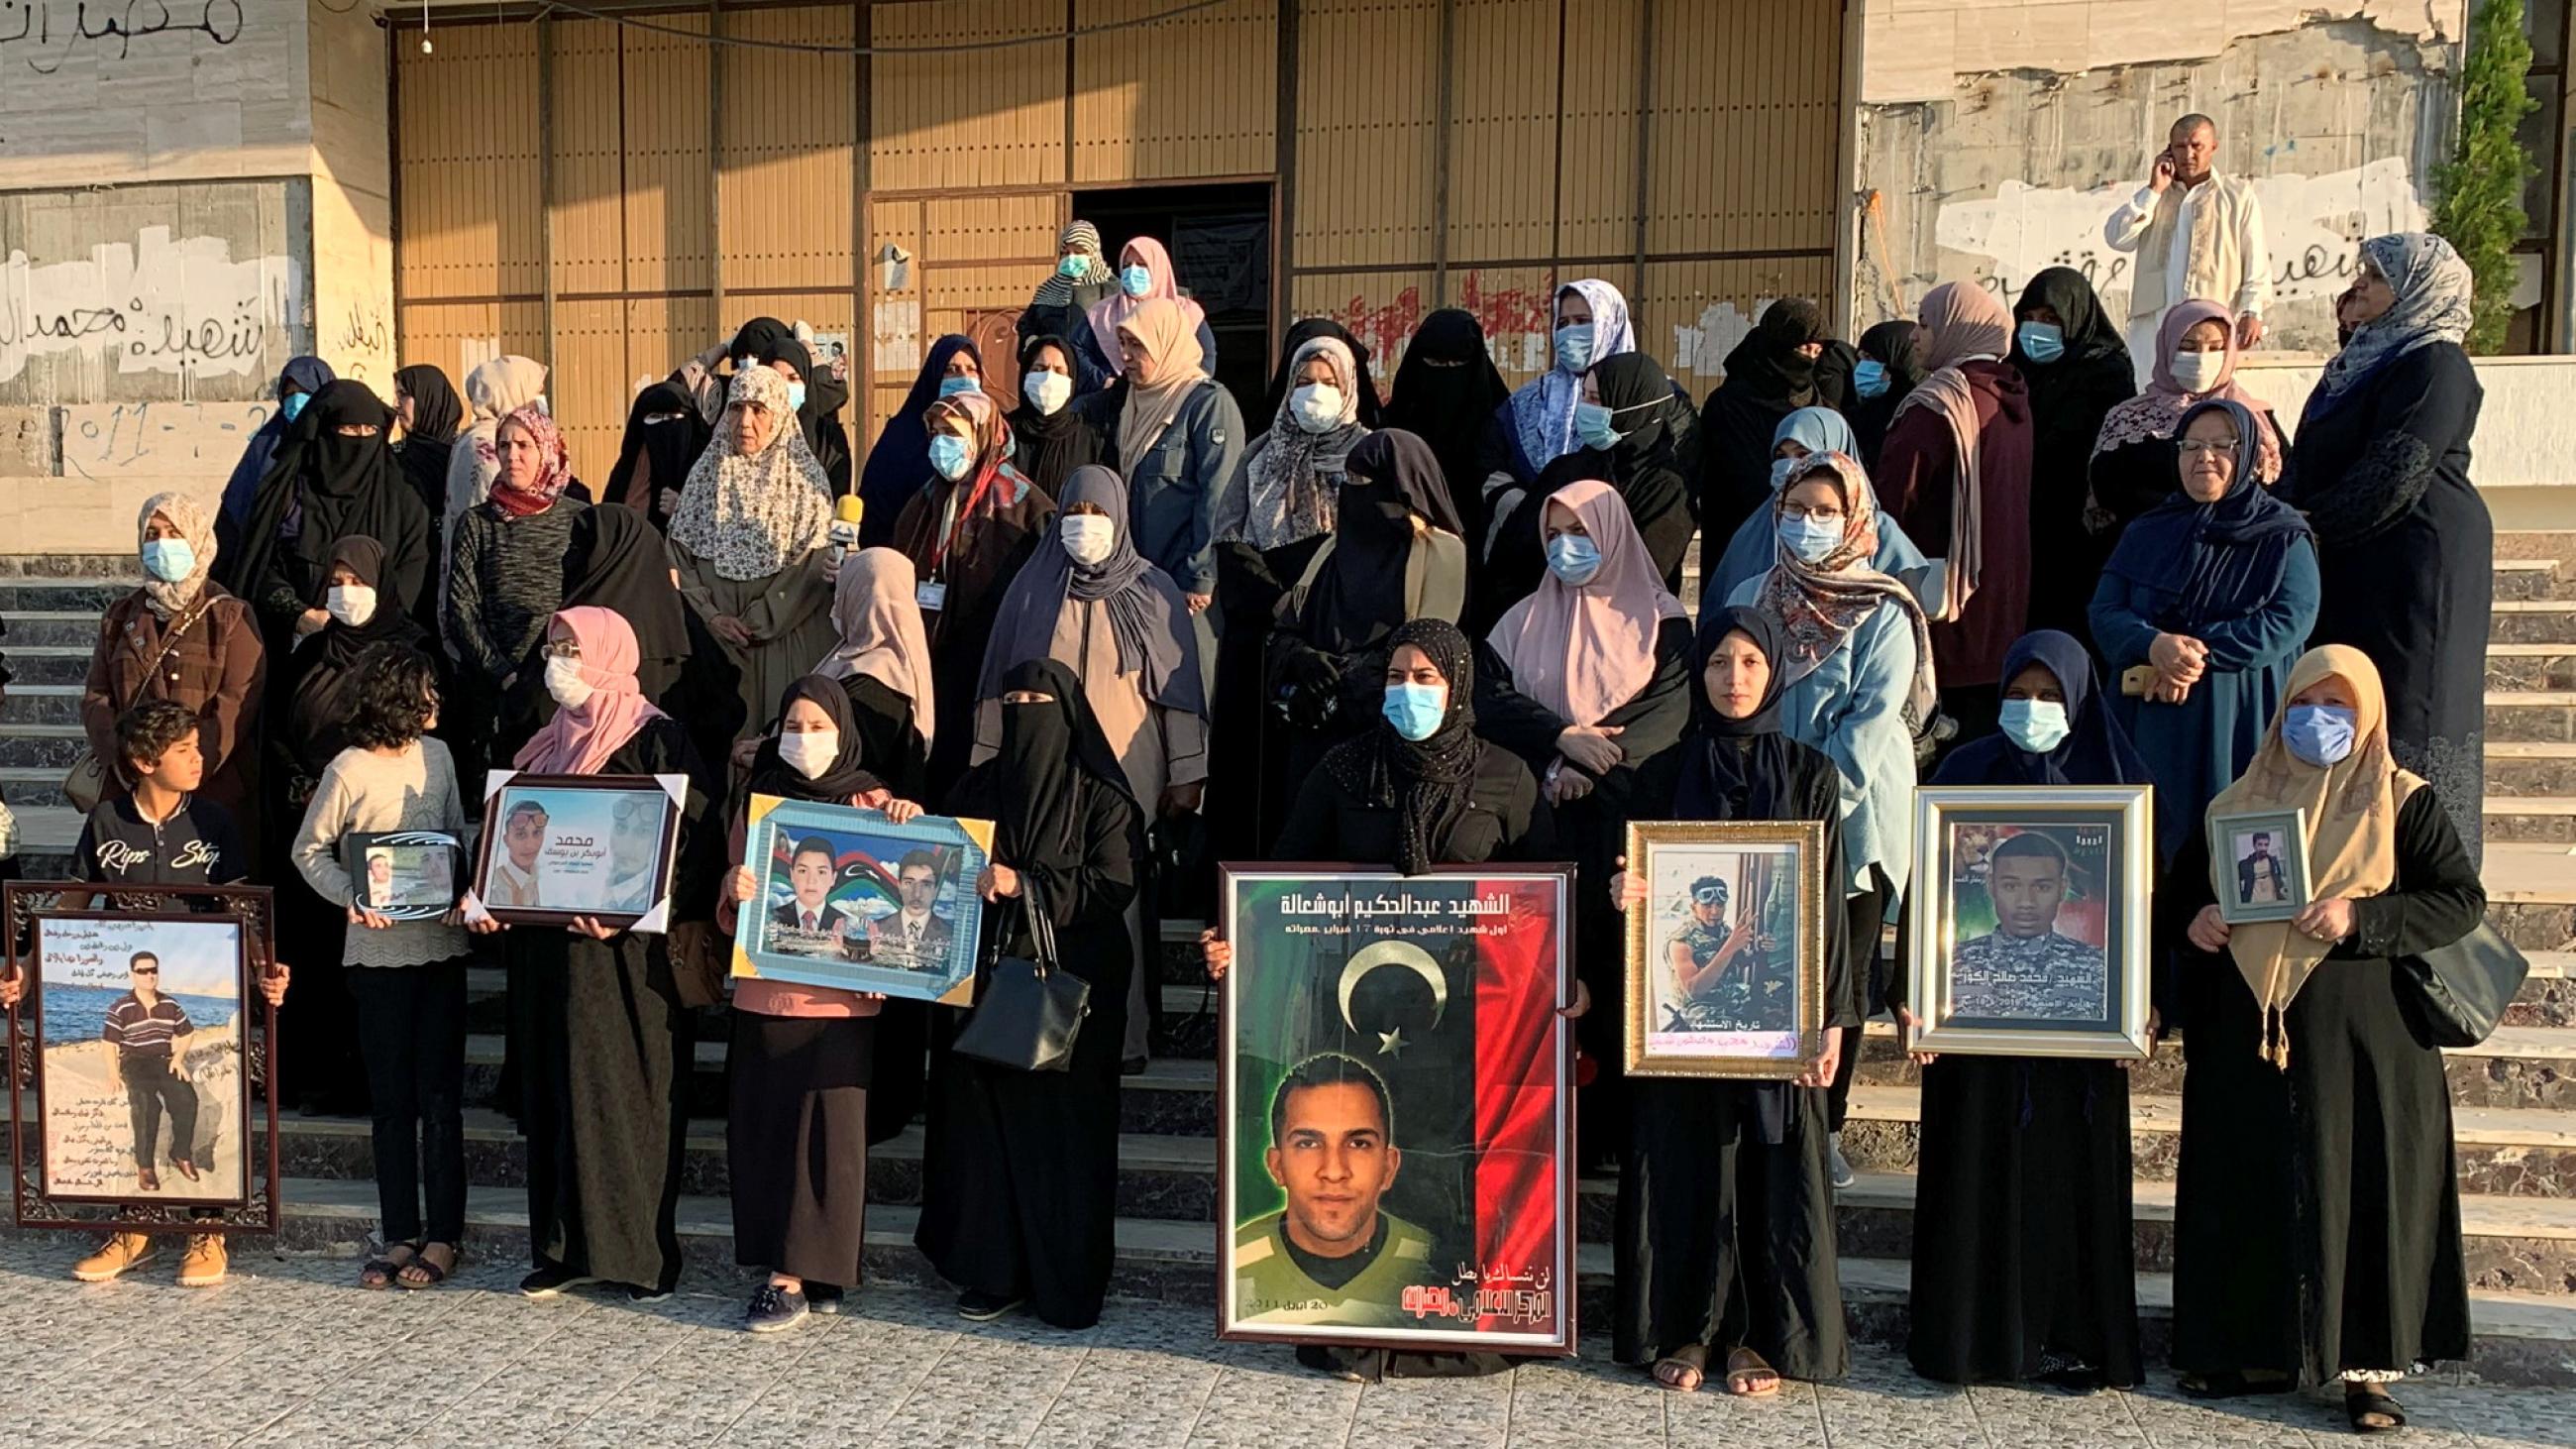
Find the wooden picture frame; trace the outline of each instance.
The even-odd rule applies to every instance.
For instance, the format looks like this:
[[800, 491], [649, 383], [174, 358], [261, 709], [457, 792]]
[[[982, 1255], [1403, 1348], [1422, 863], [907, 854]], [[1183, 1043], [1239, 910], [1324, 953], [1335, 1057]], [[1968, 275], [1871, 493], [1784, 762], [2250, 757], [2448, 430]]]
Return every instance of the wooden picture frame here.
[[1908, 1048], [1933, 1053], [2134, 1060], [2151, 1055], [2151, 895], [2156, 862], [2151, 785], [1922, 787], [1916, 791], [1915, 846], [1907, 943], [1908, 1001], [1917, 1021]]
[[[12, 1213], [19, 1228], [275, 1234], [278, 1229], [280, 1169], [276, 1090], [276, 1012], [258, 992], [273, 964], [273, 898], [267, 886], [166, 886], [111, 888], [80, 882], [9, 882], [0, 892], [11, 966], [26, 982], [25, 996], [9, 1014]], [[146, 957], [157, 1001], [147, 1009], [135, 998]], [[187, 1029], [174, 1033], [162, 1007], [175, 1008]]]
[[2207, 821], [2209, 846], [2218, 882], [2233, 880], [2233, 889], [2221, 883], [2215, 891], [2222, 919], [2231, 925], [2291, 921], [2311, 903], [2312, 893], [2306, 809], [2297, 807], [2209, 814]]
[[481, 911], [506, 924], [566, 925], [585, 917], [609, 928], [656, 934], [668, 930], [680, 824], [689, 786], [685, 775], [545, 775], [495, 770], [486, 779], [483, 823], [470, 895]]
[[1824, 1057], [1826, 910], [1842, 908], [1840, 898], [1826, 899], [1824, 825], [1817, 821], [1631, 822], [1627, 834], [1627, 869], [1647, 880], [1647, 900], [1626, 910], [1626, 985], [1623, 1004], [1625, 1070], [1632, 1076], [1715, 1077], [1786, 1081], [1812, 1072]]

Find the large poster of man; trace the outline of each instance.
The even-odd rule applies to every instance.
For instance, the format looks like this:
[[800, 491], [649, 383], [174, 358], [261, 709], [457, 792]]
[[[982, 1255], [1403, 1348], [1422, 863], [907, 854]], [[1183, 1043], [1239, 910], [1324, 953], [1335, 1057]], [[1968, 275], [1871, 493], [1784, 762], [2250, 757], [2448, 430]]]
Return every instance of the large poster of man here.
[[1465, 868], [1409, 878], [1385, 872], [1228, 867], [1223, 888], [1226, 938], [1234, 945], [1220, 1049], [1221, 1336], [1234, 1339], [1551, 1354], [1574, 1352], [1571, 1030], [1557, 1010], [1572, 1000], [1570, 872], [1560, 868]]

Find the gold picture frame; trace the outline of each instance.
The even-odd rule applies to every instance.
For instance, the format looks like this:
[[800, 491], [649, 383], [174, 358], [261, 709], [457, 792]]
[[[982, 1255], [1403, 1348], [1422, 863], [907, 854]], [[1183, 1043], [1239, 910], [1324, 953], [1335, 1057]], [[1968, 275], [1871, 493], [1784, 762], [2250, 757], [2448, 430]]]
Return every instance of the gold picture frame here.
[[[1628, 1075], [1790, 1080], [1813, 1071], [1824, 1054], [1825, 845], [1823, 823], [1814, 821], [1632, 822], [1626, 831], [1628, 870], [1645, 875], [1648, 899], [1626, 910], [1626, 983], [1623, 1006], [1624, 1058]], [[1655, 949], [1657, 944], [1692, 957], [1688, 968]], [[1685, 982], [1683, 970], [1706, 973]]]
[[2136, 1060], [2151, 1055], [2151, 893], [2156, 860], [2151, 785], [1924, 787], [1916, 791], [1913, 905], [1907, 941], [1907, 1000], [1916, 1018], [1908, 1049], [1943, 1054]]

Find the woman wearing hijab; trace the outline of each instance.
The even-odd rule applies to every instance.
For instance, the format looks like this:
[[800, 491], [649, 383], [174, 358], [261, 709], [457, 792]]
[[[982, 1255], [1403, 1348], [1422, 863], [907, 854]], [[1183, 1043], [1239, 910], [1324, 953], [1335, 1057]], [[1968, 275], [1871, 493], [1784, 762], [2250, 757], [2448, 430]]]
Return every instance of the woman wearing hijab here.
[[1998, 716], [2002, 655], [2027, 628], [2031, 578], [2030, 507], [2034, 437], [2027, 383], [2005, 359], [2013, 327], [2001, 303], [1973, 283], [1945, 283], [1926, 293], [1921, 310], [1929, 375], [1897, 406], [1874, 477], [1886, 508], [1931, 558], [1940, 584], [1931, 635], [1947, 709], [1965, 738], [1989, 732]]
[[2026, 384], [2032, 432], [2029, 532], [2032, 570], [2028, 628], [2080, 633], [2099, 569], [2086, 548], [2091, 536], [2083, 523], [2087, 489], [2081, 484], [2107, 413], [2136, 395], [2135, 371], [2119, 326], [2109, 317], [2082, 272], [2057, 265], [2038, 272], [2026, 286], [2014, 310], [2015, 332], [2010, 359]]
[[[1917, 1373], [1954, 1384], [2044, 1380], [2080, 1391], [2136, 1385], [2143, 1377], [2136, 1307], [2128, 1064], [2064, 1058], [1952, 1055], [1922, 1060], [1921, 1123], [1908, 1351]], [[2040, 630], [2018, 641], [2006, 659], [2001, 733], [1961, 745], [1929, 783], [1938, 786], [2068, 787], [2152, 784], [2148, 769], [2104, 705], [2090, 655], [2070, 634]], [[1913, 1029], [1901, 972], [1888, 991], [1901, 1023]]]
[[868, 771], [903, 799], [921, 799], [927, 791], [928, 753], [938, 727], [931, 658], [917, 597], [917, 576], [909, 559], [893, 548], [854, 550], [842, 563], [836, 579], [832, 617], [838, 637], [833, 649], [816, 664], [812, 674], [842, 683]]
[[[977, 759], [990, 758], [1000, 742], [1002, 681], [1013, 665], [1050, 657], [1066, 666], [1080, 682], [1088, 708], [1122, 767], [1130, 796], [1159, 819], [1196, 813], [1209, 775], [1207, 700], [1196, 632], [1185, 600], [1168, 576], [1143, 559], [1126, 536], [1126, 491], [1113, 471], [1096, 466], [1076, 470], [1060, 502], [1054, 546], [1042, 547], [1021, 570], [1002, 600], [985, 654], [976, 698]], [[1128, 999], [1141, 1007], [1147, 976], [1145, 903], [1141, 897], [1126, 913], [1136, 965]], [[1129, 1011], [1122, 1060], [1132, 1062], [1147, 1055], [1147, 1010]]]
[[1467, 603], [1468, 553], [1436, 459], [1426, 443], [1407, 432], [1373, 432], [1351, 451], [1336, 503], [1336, 529], [1280, 603], [1266, 662], [1266, 693], [1285, 717], [1287, 769], [1281, 781], [1304, 781], [1329, 748], [1368, 729], [1382, 691], [1388, 641], [1397, 626], [1416, 619], [1461, 620]]
[[669, 511], [664, 495], [674, 501], [690, 470], [713, 436], [687, 391], [669, 381], [643, 388], [632, 404], [615, 463], [600, 501], [627, 506], [651, 521], [657, 530], [668, 527]]
[[2449, 1095], [2440, 1051], [2419, 1042], [2401, 1008], [2401, 959], [2454, 944], [2480, 923], [2488, 898], [2436, 788], [2394, 762], [2379, 672], [2359, 649], [2329, 645], [2304, 654], [2290, 670], [2284, 705], [2247, 772], [2208, 806], [2211, 813], [2305, 810], [2312, 901], [2293, 921], [2229, 926], [2214, 903], [2219, 889], [2236, 889], [2235, 861], [2211, 857], [2198, 813], [2157, 905], [2158, 937], [2179, 953], [2170, 998], [2187, 1039], [2177, 1211], [2173, 1362], [2186, 1393], [2203, 1398], [2319, 1387], [2341, 1378], [2350, 1426], [2363, 1431], [2398, 1428], [2406, 1417], [2384, 1387], [2416, 1366], [2468, 1355], [2469, 1321]]
[[757, 366], [735, 373], [718, 441], [693, 467], [668, 532], [669, 554], [682, 594], [740, 672], [739, 691], [753, 726], [764, 725], [771, 704], [827, 650], [834, 636], [828, 610], [831, 593], [827, 536], [833, 513], [829, 483], [795, 425], [788, 383], [774, 370]]
[[1862, 334], [1853, 366], [1850, 393], [1842, 409], [1858, 444], [1857, 458], [1873, 473], [1879, 466], [1882, 446], [1897, 408], [1925, 378], [1924, 335], [1920, 326], [1911, 320], [1900, 319], [1875, 325]]
[[[1482, 538], [1474, 540], [1478, 558], [1491, 554], [1493, 539], [1538, 486], [1541, 473], [1558, 458], [1587, 445], [1578, 432], [1578, 412], [1583, 404], [1583, 378], [1597, 363], [1638, 349], [1625, 297], [1607, 281], [1584, 279], [1559, 287], [1553, 299], [1552, 368], [1510, 394], [1492, 416], [1480, 449]], [[1596, 411], [1594, 437], [1602, 420]]]
[[[1823, 752], [1843, 773], [1843, 895], [1848, 907], [1856, 986], [1866, 1015], [1879, 998], [1878, 948], [1882, 923], [1895, 917], [1912, 864], [1912, 791], [1918, 775], [1914, 742], [1936, 710], [1935, 667], [1925, 612], [1906, 583], [1871, 568], [1880, 514], [1868, 479], [1849, 456], [1829, 452], [1804, 459], [1774, 501], [1779, 543], [1773, 568], [1740, 587], [1729, 602], [1754, 607], [1778, 623], [1782, 651], [1774, 657], [1781, 681], [1781, 728], [1789, 738]], [[1827, 1111], [1834, 1184], [1847, 1187], [1853, 1176], [1838, 1144], [1858, 1055], [1852, 1054], [1832, 1082]]]
[[[746, 1309], [745, 1327], [754, 1334], [792, 1328], [815, 1305], [831, 1311], [862, 1277], [872, 1065], [881, 995], [747, 978], [735, 984], [728, 1056], [727, 1152], [737, 1264], [768, 1272]], [[918, 803], [897, 797], [866, 764], [862, 734], [840, 682], [816, 674], [791, 683], [778, 704], [782, 732], [763, 743], [752, 765], [746, 793], [880, 810], [899, 824], [922, 813]], [[744, 908], [768, 910], [761, 882], [744, 858], [748, 833], [744, 807], [732, 811], [727, 881], [716, 911], [717, 928], [731, 935]]]
[[1120, 382], [1084, 403], [1090, 416], [1112, 442], [1117, 470], [1128, 484], [1135, 548], [1149, 561], [1171, 576], [1190, 599], [1193, 615], [1203, 614], [1214, 600], [1217, 583], [1217, 521], [1228, 491], [1238, 486], [1245, 430], [1232, 396], [1207, 373], [1213, 358], [1202, 354], [1180, 302], [1156, 297], [1137, 306], [1116, 326], [1124, 367]]
[[[1541, 471], [1534, 495], [1544, 498], [1578, 480], [1607, 480], [1619, 494], [1666, 589], [1679, 589], [1684, 557], [1696, 530], [1690, 480], [1682, 450], [1695, 423], [1686, 404], [1653, 358], [1631, 351], [1608, 359], [1586, 374], [1580, 387], [1586, 410], [1577, 424], [1584, 446], [1558, 458]], [[1539, 522], [1532, 510], [1520, 509], [1496, 527], [1485, 568], [1477, 578], [1475, 617], [1494, 618], [1538, 587], [1546, 572]]]
[[1106, 380], [1127, 373], [1119, 332], [1149, 304], [1168, 300], [1181, 312], [1181, 331], [1195, 339], [1204, 367], [1213, 372], [1218, 348], [1202, 308], [1178, 287], [1176, 270], [1163, 243], [1143, 236], [1127, 243], [1120, 254], [1116, 289], [1091, 306], [1085, 316], [1085, 326], [1075, 329], [1074, 340], [1083, 353], [1082, 363]]
[[[1684, 608], [1665, 586], [1617, 491], [1601, 481], [1577, 481], [1557, 490], [1542, 507], [1548, 573], [1535, 592], [1508, 610], [1486, 638], [1498, 675], [1491, 685], [1537, 707], [1526, 716], [1492, 709], [1481, 727], [1487, 737], [1520, 755], [1538, 772], [1556, 817], [1558, 837], [1584, 879], [1606, 879], [1624, 848], [1626, 824], [1641, 810], [1640, 782], [1669, 779], [1660, 762], [1686, 735], [1691, 719], [1689, 668], [1692, 634]], [[1583, 1096], [1588, 1140], [1607, 1147], [1622, 1129], [1620, 1012], [1583, 1017], [1585, 1049], [1605, 1070]], [[1625, 936], [1615, 912], [1602, 911], [1597, 893], [1587, 893], [1577, 910], [1580, 954], [1595, 1001], [1621, 999]]]
[[506, 355], [480, 363], [467, 374], [464, 389], [471, 420], [467, 433], [457, 439], [451, 453], [444, 503], [438, 524], [440, 538], [454, 539], [460, 517], [487, 497], [500, 466], [497, 444], [500, 420], [529, 405], [543, 406], [549, 368], [533, 359], [517, 355]]
[[1014, 440], [1014, 466], [1050, 497], [1056, 496], [1074, 469], [1101, 461], [1109, 446], [1100, 428], [1084, 410], [1071, 405], [1077, 390], [1077, 350], [1061, 336], [1051, 334], [1029, 337], [1022, 345], [1019, 360], [1023, 401], [1006, 415]]
[[1730, 537], [1741, 522], [1763, 511], [1771, 495], [1772, 440], [1782, 419], [1795, 410], [1816, 405], [1815, 366], [1827, 338], [1822, 309], [1807, 299], [1783, 298], [1773, 302], [1725, 359], [1723, 380], [1711, 392], [1700, 414], [1701, 446], [1696, 509], [1712, 537]]
[[132, 783], [123, 778], [115, 722], [129, 709], [148, 700], [169, 699], [199, 716], [204, 770], [198, 796], [224, 806], [244, 835], [246, 849], [255, 851], [260, 834], [258, 755], [267, 653], [250, 607], [210, 577], [218, 552], [211, 525], [200, 508], [181, 492], [164, 492], [146, 499], [137, 516], [138, 550], [145, 582], [105, 609], [82, 693], [80, 719], [89, 755], [103, 767], [102, 794], [110, 800], [128, 793]]
[[2222, 397], [2241, 403], [2259, 422], [2261, 439], [2256, 479], [2271, 488], [2281, 476], [2284, 454], [2281, 431], [2269, 405], [2246, 391], [2234, 379], [2240, 356], [2231, 309], [2213, 301], [2189, 300], [2168, 309], [2159, 328], [2157, 356], [2152, 361], [2152, 379], [2145, 391], [2113, 408], [2104, 418], [2088, 465], [2089, 489], [2084, 522], [2091, 538], [2087, 564], [2096, 574], [2128, 523], [2173, 496], [2179, 475], [2176, 428], [2184, 412], [2201, 401]]
[[1442, 308], [1426, 316], [1407, 344], [1393, 379], [1394, 394], [1385, 405], [1384, 427], [1415, 433], [1431, 445], [1468, 532], [1463, 535], [1481, 547], [1483, 536], [1482, 486], [1486, 470], [1479, 466], [1479, 451], [1490, 421], [1511, 393], [1488, 353], [1485, 333], [1473, 313], [1457, 308]]
[[789, 404], [810, 452], [823, 471], [835, 499], [851, 492], [851, 447], [839, 414], [850, 398], [847, 385], [813, 360], [810, 348], [793, 334], [771, 340], [756, 359], [787, 379]]
[[[1824, 917], [1823, 1056], [1812, 1073], [1787, 1084], [1665, 1077], [1634, 1080], [1617, 1202], [1614, 1355], [1619, 1362], [1648, 1367], [1659, 1387], [1691, 1393], [1715, 1377], [1731, 1395], [1776, 1396], [1784, 1378], [1827, 1382], [1848, 1372], [1849, 1354], [1838, 1271], [1824, 1090], [1844, 1054], [1857, 1051], [1861, 1013], [1853, 942], [1845, 918], [1830, 909]], [[1714, 612], [1701, 623], [1690, 664], [1693, 730], [1660, 771], [1668, 786], [1639, 793], [1640, 817], [1703, 821], [1813, 821], [1822, 824], [1828, 877], [1845, 878], [1845, 779], [1828, 756], [1789, 737], [1782, 698], [1797, 648], [1769, 611], [1738, 606]], [[1621, 913], [1645, 908], [1648, 892], [1644, 875], [1622, 869], [1609, 880], [1608, 900]]]
[[[1052, 529], [1056, 504], [1010, 463], [1014, 440], [996, 405], [981, 393], [968, 391], [933, 404], [926, 423], [932, 439], [928, 483], [905, 505], [892, 544], [911, 561], [917, 576], [917, 598], [931, 655], [936, 712], [957, 723], [972, 720], [986, 647], [1004, 593]], [[931, 793], [942, 794], [967, 766], [973, 729], [952, 727], [931, 742]]]
[[2467, 472], [2483, 392], [2462, 344], [2470, 321], [2473, 279], [2447, 241], [2417, 232], [2365, 241], [2350, 312], [2357, 324], [2349, 343], [2332, 358], [2306, 404], [2282, 494], [2308, 515], [2317, 533], [2322, 600], [2310, 642], [2351, 644], [2379, 664], [2388, 687], [2390, 738], [2398, 763], [2419, 771], [2435, 786], [2472, 861], [2482, 859], [2486, 645], [2492, 608], [2492, 520]]
[[[1701, 610], [1719, 608], [1745, 582], [1770, 568], [1778, 552], [1779, 534], [1774, 510], [1767, 506], [1741, 523], [1703, 586]], [[1856, 457], [1857, 438], [1844, 416], [1824, 407], [1801, 408], [1784, 417], [1775, 433], [1770, 488], [1775, 494], [1801, 460], [1815, 454], [1837, 452]], [[1930, 577], [1929, 563], [1893, 519], [1881, 514], [1877, 520], [1878, 542], [1868, 566], [1905, 582], [1920, 602]]]
[[988, 942], [1022, 960], [1036, 955], [1028, 914], [1041, 908], [1053, 926], [1058, 963], [1090, 986], [1088, 1006], [1065, 1071], [1021, 1072], [948, 1051], [935, 1072], [923, 1165], [924, 1183], [916, 1244], [942, 1276], [961, 1287], [957, 1311], [971, 1321], [991, 1321], [1023, 1305], [1051, 1327], [1080, 1330], [1097, 1321], [1113, 1262], [1118, 1164], [1119, 1068], [1132, 958], [1125, 913], [1137, 894], [1144, 853], [1144, 815], [1072, 669], [1050, 658], [1013, 665], [1001, 679], [1002, 723], [998, 754], [969, 771], [948, 799], [950, 813], [996, 823], [991, 861], [975, 884], [986, 904]]
[[[463, 404], [444, 373], [433, 365], [419, 364], [395, 371], [395, 415], [404, 435], [394, 448], [405, 475], [431, 518], [443, 521], [447, 472], [455, 442], [464, 424]], [[446, 558], [444, 534], [433, 536], [433, 558]]]
[[337, 378], [331, 367], [317, 357], [298, 356], [289, 361], [279, 376], [274, 390], [278, 405], [253, 433], [228, 479], [215, 525], [226, 546], [238, 543], [239, 531], [247, 525], [251, 507], [276, 451], [314, 396]]
[[[450, 556], [445, 633], [449, 653], [459, 662], [452, 710], [461, 726], [460, 776], [470, 794], [480, 800], [487, 745], [507, 691], [562, 603], [571, 529], [589, 505], [565, 494], [573, 479], [567, 449], [551, 417], [531, 405], [503, 418], [495, 436], [500, 468], [488, 497], [461, 517]], [[504, 753], [514, 749], [520, 738], [504, 737], [488, 746]]]
[[[509, 927], [502, 943], [521, 1088], [521, 1128], [527, 1143], [532, 1270], [519, 1287], [528, 1298], [550, 1298], [586, 1280], [623, 1285], [638, 1303], [668, 1296], [682, 1266], [675, 1222], [685, 1124], [681, 1084], [691, 1063], [666, 934], [636, 934], [583, 918], [568, 927]], [[547, 628], [546, 675], [559, 709], [514, 758], [518, 771], [550, 775], [681, 775], [687, 778], [669, 906], [672, 925], [692, 925], [710, 920], [722, 869], [723, 779], [698, 757], [683, 726], [643, 699], [636, 686], [636, 636], [623, 617], [586, 605], [561, 612]], [[484, 915], [474, 922], [478, 932], [504, 929]]]
[[857, 485], [864, 507], [859, 543], [864, 548], [892, 543], [899, 518], [934, 475], [929, 449], [933, 434], [927, 422], [932, 407], [957, 393], [981, 390], [982, 362], [971, 339], [951, 333], [933, 342], [904, 402], [887, 418], [867, 456]]
[[1298, 376], [1309, 345], [1321, 339], [1338, 343], [1352, 358], [1344, 388], [1353, 400], [1358, 423], [1373, 431], [1383, 425], [1384, 406], [1370, 370], [1371, 352], [1365, 344], [1338, 321], [1328, 317], [1308, 317], [1298, 320], [1288, 328], [1280, 353], [1280, 362], [1270, 377], [1260, 415], [1275, 419], [1288, 404], [1291, 391], [1306, 380]]
[[1065, 374], [1075, 393], [1093, 392], [1108, 381], [1105, 373], [1087, 364], [1073, 348], [1070, 339], [1088, 331], [1088, 312], [1119, 289], [1119, 279], [1102, 253], [1101, 235], [1094, 224], [1077, 218], [1059, 232], [1057, 265], [1033, 293], [1016, 326], [1025, 377], [1028, 351], [1042, 339], [1054, 339], [1066, 349]]
[[387, 440], [392, 412], [362, 383], [344, 380], [327, 384], [304, 409], [288, 441], [279, 448], [253, 507], [239, 555], [225, 554], [222, 582], [257, 612], [270, 653], [280, 653], [330, 621], [327, 613], [309, 603], [322, 592], [330, 552], [338, 540], [355, 534], [374, 539], [385, 548], [385, 602], [402, 614], [418, 614], [434, 563], [427, 549], [432, 527], [428, 514], [403, 477]]
[[[2156, 776], [2160, 840], [2169, 855], [2195, 827], [2201, 808], [2252, 761], [2266, 722], [2278, 707], [2285, 674], [2304, 646], [2317, 615], [2319, 564], [2312, 529], [2294, 508], [2259, 485], [2260, 427], [2243, 405], [2222, 398], [2194, 406], [2180, 420], [2180, 492], [2131, 523], [2108, 561], [2090, 611], [2093, 638], [2112, 676], [2124, 682], [2112, 710]], [[2125, 676], [2143, 667], [2152, 673], [2133, 693]]]

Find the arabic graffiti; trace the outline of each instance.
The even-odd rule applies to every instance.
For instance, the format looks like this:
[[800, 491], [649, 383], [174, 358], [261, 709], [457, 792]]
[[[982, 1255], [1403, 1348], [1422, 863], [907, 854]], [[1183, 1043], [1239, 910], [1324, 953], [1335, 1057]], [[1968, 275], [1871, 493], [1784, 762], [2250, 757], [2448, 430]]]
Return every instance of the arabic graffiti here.
[[234, 45], [246, 26], [245, 10], [236, 0], [95, 0], [0, 0], [0, 57], [18, 59], [37, 75], [53, 75], [85, 48], [103, 61], [123, 62], [133, 57], [136, 43], [164, 36], [199, 37], [220, 47]]
[[11, 251], [0, 269], [0, 383], [16, 378], [38, 356], [85, 352], [114, 357], [114, 372], [219, 376], [258, 373], [273, 336], [282, 343], [297, 285], [291, 260], [277, 254], [236, 261], [223, 237], [172, 238], [168, 227], [143, 228], [135, 243], [97, 243], [86, 259], [36, 265], [23, 251]]

